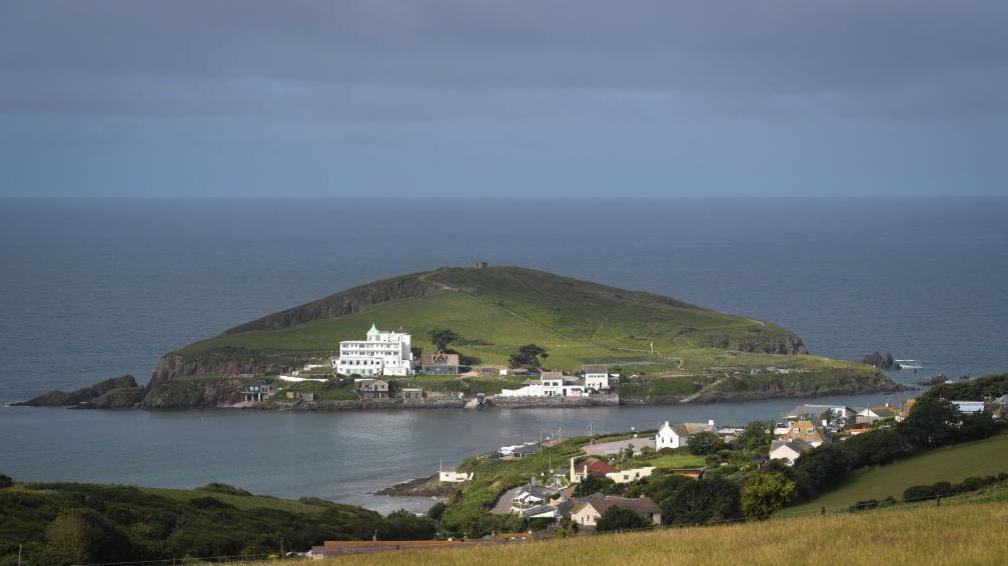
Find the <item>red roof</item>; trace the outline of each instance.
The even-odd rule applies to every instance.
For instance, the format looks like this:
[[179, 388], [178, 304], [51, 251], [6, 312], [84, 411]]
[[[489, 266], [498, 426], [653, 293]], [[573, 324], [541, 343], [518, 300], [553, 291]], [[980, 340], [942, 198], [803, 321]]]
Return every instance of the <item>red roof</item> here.
[[617, 472], [616, 468], [603, 461], [593, 459], [580, 466], [575, 466], [575, 473], [584, 473], [586, 467], [587, 467], [588, 475], [592, 477], [604, 477], [608, 473]]

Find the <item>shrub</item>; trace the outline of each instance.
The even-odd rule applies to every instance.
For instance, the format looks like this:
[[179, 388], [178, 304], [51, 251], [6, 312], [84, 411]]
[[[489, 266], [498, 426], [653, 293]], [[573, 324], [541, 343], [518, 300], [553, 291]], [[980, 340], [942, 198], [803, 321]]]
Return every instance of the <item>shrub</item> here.
[[916, 501], [928, 499], [932, 499], [938, 496], [938, 491], [934, 486], [926, 485], [917, 485], [906, 489], [901, 496], [904, 501]]
[[9, 476], [4, 474], [0, 474], [0, 489], [11, 487], [13, 484], [13, 479]]
[[234, 506], [209, 496], [207, 497], [203, 497], [191, 499], [190, 503], [194, 506], [201, 509], [234, 509]]
[[600, 532], [619, 530], [625, 530], [645, 528], [650, 525], [650, 521], [642, 515], [631, 510], [619, 507], [610, 507], [604, 511], [596, 523], [596, 530]]
[[880, 504], [878, 500], [874, 499], [870, 499], [857, 502], [856, 504], [852, 505], [847, 509], [850, 511], [857, 511], [870, 510], [878, 508]]

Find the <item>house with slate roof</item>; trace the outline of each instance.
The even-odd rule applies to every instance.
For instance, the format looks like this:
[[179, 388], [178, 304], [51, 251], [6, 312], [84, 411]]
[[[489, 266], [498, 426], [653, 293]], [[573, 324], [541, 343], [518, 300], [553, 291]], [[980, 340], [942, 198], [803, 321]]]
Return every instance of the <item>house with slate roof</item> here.
[[650, 498], [643, 496], [636, 498], [627, 498], [612, 496], [593, 496], [580, 501], [571, 508], [570, 517], [577, 525], [594, 527], [601, 516], [610, 508], [617, 507], [635, 512], [643, 516], [655, 525], [661, 524], [661, 516], [660, 509]]

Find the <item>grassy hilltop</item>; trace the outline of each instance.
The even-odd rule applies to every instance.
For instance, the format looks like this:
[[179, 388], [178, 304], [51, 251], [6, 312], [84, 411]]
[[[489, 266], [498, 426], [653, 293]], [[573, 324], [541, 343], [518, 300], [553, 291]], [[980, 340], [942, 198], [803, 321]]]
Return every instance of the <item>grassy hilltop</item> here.
[[[630, 291], [517, 267], [492, 267], [484, 269], [446, 268], [392, 278], [349, 289], [328, 297], [242, 324], [214, 337], [188, 345], [163, 357], [155, 379], [204, 379], [209, 376], [278, 371], [318, 358], [327, 358], [337, 347], [339, 341], [361, 337], [372, 323], [383, 329], [400, 329], [412, 333], [415, 347], [431, 352], [426, 333], [435, 328], [449, 328], [463, 337], [451, 347], [482, 364], [503, 364], [520, 345], [534, 343], [548, 349], [547, 367], [575, 372], [582, 363], [605, 362], [621, 366], [625, 373], [644, 373], [644, 379], [622, 385], [622, 396], [643, 400], [700, 393], [700, 400], [839, 393], [893, 388], [893, 384], [872, 367], [808, 355], [801, 338], [777, 325], [714, 311], [650, 293]], [[469, 390], [463, 380], [420, 377], [418, 381], [431, 389]], [[787, 375], [764, 371], [770, 366], [795, 369]], [[494, 384], [480, 383], [483, 391], [494, 392]], [[752, 376], [750, 369], [765, 370]]]
[[[426, 338], [429, 329], [449, 327], [463, 337], [452, 346], [480, 364], [506, 364], [508, 358], [521, 344], [536, 343], [548, 349], [548, 368], [576, 372], [583, 363], [604, 363], [621, 366], [626, 374], [644, 374], [645, 378], [622, 386], [621, 396], [642, 401], [699, 394], [700, 401], [876, 391], [894, 387], [882, 374], [867, 366], [809, 356], [800, 337], [775, 324], [711, 310], [650, 293], [626, 290], [517, 267], [492, 267], [484, 269], [446, 268], [376, 281], [239, 325], [216, 336], [177, 349], [162, 358], [155, 379], [205, 379], [209, 376], [277, 372], [312, 359], [328, 358], [341, 340], [359, 337], [374, 323], [385, 329], [401, 328], [412, 333], [414, 346], [429, 352], [433, 346]], [[453, 378], [418, 378], [418, 382], [428, 388], [466, 391], [479, 386], [486, 394], [514, 384], [469, 383]], [[765, 371], [771, 367], [792, 369], [788, 375]]]

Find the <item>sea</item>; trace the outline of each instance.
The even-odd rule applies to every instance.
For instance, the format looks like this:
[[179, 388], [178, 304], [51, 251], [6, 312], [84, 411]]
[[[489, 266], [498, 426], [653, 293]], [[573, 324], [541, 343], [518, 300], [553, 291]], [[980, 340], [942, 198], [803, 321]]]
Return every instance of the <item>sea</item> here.
[[[0, 199], [0, 471], [21, 480], [97, 482], [187, 488], [217, 481], [280, 497], [316, 496], [381, 510], [425, 510], [431, 499], [373, 496], [383, 486], [429, 474], [467, 456], [547, 435], [656, 428], [661, 421], [708, 420], [731, 425], [771, 418], [802, 401], [793, 399], [707, 405], [511, 410], [487, 409], [289, 413], [231, 410], [150, 411], [19, 408], [6, 406], [53, 389], [74, 389], [129, 372], [145, 383], [161, 354], [250, 319], [384, 277], [483, 260], [491, 264], [524, 266], [620, 287], [655, 292], [714, 309], [776, 322], [800, 335], [813, 353], [854, 361], [873, 351], [890, 352], [913, 368], [890, 373], [894, 380], [907, 384], [939, 373], [952, 377], [1008, 371], [1008, 198], [724, 199], [573, 199], [380, 199], [332, 200]], [[857, 406], [897, 400], [909, 394], [861, 395], [823, 400]]]

